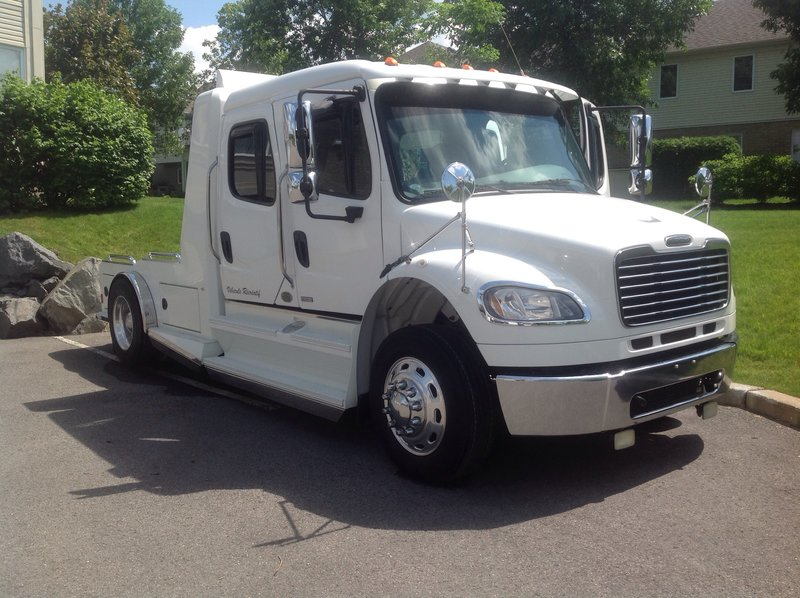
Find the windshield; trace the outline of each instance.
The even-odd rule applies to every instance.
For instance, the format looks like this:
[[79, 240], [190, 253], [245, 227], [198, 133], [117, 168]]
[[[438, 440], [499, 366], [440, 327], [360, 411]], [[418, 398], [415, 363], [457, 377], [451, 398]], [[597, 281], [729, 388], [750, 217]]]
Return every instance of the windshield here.
[[379, 119], [396, 189], [403, 199], [412, 202], [442, 200], [441, 176], [448, 164], [458, 161], [470, 166], [476, 178], [476, 194], [548, 191], [565, 192], [595, 192], [584, 157], [557, 101], [541, 95], [502, 89], [448, 85], [427, 85], [402, 82], [382, 85], [377, 96]]

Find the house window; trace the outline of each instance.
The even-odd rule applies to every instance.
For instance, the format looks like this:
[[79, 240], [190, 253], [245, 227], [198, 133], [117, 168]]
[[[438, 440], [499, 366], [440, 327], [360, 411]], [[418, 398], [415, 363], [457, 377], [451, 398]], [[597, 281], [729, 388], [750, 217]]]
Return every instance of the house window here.
[[673, 64], [671, 65], [662, 65], [660, 69], [660, 89], [659, 98], [672, 98], [677, 96], [677, 88], [678, 64]]
[[747, 56], [734, 57], [733, 76], [733, 91], [747, 91], [753, 89], [754, 57], [751, 55]]
[[0, 45], [0, 78], [9, 73], [14, 73], [21, 78], [25, 78], [24, 65], [24, 57], [22, 49], [9, 47], [10, 46]]
[[229, 186], [233, 195], [240, 199], [273, 205], [276, 197], [276, 184], [274, 160], [266, 123], [261, 121], [239, 125], [231, 129], [228, 146], [228, 170]]

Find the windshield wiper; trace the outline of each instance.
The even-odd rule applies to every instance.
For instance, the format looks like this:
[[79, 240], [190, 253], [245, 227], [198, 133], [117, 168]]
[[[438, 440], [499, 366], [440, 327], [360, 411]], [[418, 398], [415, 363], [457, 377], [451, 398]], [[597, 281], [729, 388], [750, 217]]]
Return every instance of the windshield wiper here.
[[477, 184], [475, 188], [475, 194], [482, 193], [486, 193], [491, 191], [495, 191], [502, 194], [513, 194], [516, 192], [508, 189], [486, 184]]

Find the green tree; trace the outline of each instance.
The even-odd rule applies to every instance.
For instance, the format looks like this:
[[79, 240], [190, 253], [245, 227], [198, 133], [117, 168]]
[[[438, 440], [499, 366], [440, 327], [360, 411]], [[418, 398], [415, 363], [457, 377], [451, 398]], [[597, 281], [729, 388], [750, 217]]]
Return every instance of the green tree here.
[[457, 2], [450, 0], [439, 8], [438, 32], [446, 34], [456, 47], [470, 50], [483, 47], [484, 56], [490, 46], [500, 53], [497, 62], [479, 60], [476, 66], [493, 66], [509, 72], [523, 71], [531, 76], [552, 80], [574, 88], [597, 103], [614, 104], [645, 101], [647, 97], [647, 82], [652, 66], [658, 62], [668, 47], [681, 45], [685, 35], [693, 26], [696, 19], [710, 9], [712, 0], [573, 0], [569, 2], [537, 0], [512, 1], [472, 0]]
[[192, 54], [178, 51], [183, 39], [182, 17], [178, 11], [166, 5], [165, 0], [110, 0], [109, 9], [120, 12], [129, 29], [136, 48], [140, 51], [139, 59], [134, 63], [131, 71], [139, 96], [140, 105], [147, 112], [149, 125], [155, 136], [156, 150], [160, 153], [182, 153], [182, 144], [175, 132], [182, 122], [183, 114], [188, 104], [195, 97], [198, 78], [194, 72], [194, 60]]
[[136, 47], [130, 32], [121, 15], [109, 11], [109, 0], [93, 0], [82, 3], [71, 3], [65, 8], [60, 4], [44, 12], [45, 61], [48, 77], [58, 73], [64, 82], [72, 82], [90, 79], [102, 88], [134, 104], [138, 103], [138, 94], [132, 75], [132, 69], [141, 59], [141, 53]]
[[753, 4], [764, 11], [768, 17], [762, 23], [763, 27], [772, 32], [784, 31], [790, 36], [792, 43], [784, 55], [785, 61], [769, 74], [777, 82], [776, 91], [784, 95], [786, 109], [789, 114], [800, 113], [800, 0], [754, 0]]
[[93, 209], [127, 204], [138, 199], [147, 192], [152, 167], [152, 143], [144, 112], [87, 80], [66, 84], [57, 75], [48, 83], [38, 80], [29, 85], [17, 77], [6, 77], [0, 89], [0, 164], [0, 213], [39, 208]]
[[433, 8], [433, 0], [398, 0], [394, 2], [377, 2], [373, 0], [238, 0], [224, 4], [217, 17], [221, 28], [216, 41], [210, 44], [207, 56], [213, 68], [226, 68], [261, 71], [278, 74], [325, 62], [354, 58], [381, 59], [388, 55], [396, 55], [408, 47], [428, 38], [427, 19]]

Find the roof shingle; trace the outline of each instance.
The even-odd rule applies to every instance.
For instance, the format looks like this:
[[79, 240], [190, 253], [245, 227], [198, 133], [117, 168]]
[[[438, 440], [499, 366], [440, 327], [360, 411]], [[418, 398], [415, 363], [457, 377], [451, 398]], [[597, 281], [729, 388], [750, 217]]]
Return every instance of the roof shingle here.
[[[764, 12], [753, 6], [752, 0], [716, 0], [711, 11], [697, 20], [693, 31], [689, 32], [684, 40], [687, 51], [708, 49], [756, 42], [773, 41], [787, 39], [788, 35], [784, 32], [773, 33], [760, 26], [766, 16]], [[678, 48], [673, 48], [669, 51], [678, 51]]]

